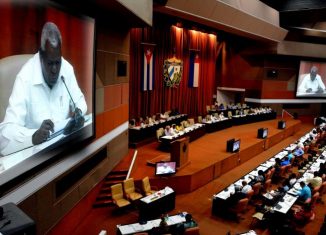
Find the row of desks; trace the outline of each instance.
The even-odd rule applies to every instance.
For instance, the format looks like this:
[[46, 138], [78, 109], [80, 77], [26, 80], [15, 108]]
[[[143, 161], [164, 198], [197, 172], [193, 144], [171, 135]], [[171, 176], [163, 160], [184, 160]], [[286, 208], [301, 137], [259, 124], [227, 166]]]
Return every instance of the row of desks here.
[[[242, 186], [242, 180], [246, 180], [249, 184], [255, 176], [257, 176], [259, 170], [261, 170], [265, 173], [271, 167], [275, 165], [275, 159], [277, 158], [282, 159], [286, 156], [288, 155], [288, 150], [292, 150], [296, 147], [298, 143], [302, 143], [306, 141], [309, 137], [309, 133], [307, 133], [298, 140], [297, 143], [294, 143], [290, 145], [286, 148], [271, 158], [257, 166], [257, 167], [239, 179], [233, 183], [231, 184], [221, 191], [213, 196], [212, 210], [212, 214], [217, 215], [221, 215], [219, 214], [224, 213], [218, 209], [223, 208], [221, 205], [225, 203], [228, 198], [235, 192], [235, 187], [238, 186]], [[278, 211], [277, 207], [275, 210]]]
[[326, 151], [325, 151], [317, 158], [316, 158], [314, 162], [310, 165], [302, 176], [303, 177], [299, 178], [292, 188], [289, 189], [283, 197], [277, 202], [275, 206], [273, 206], [272, 210], [275, 211], [285, 214], [287, 213], [292, 206], [297, 200], [298, 199], [297, 192], [301, 189], [300, 184], [301, 180], [307, 183], [308, 185], [307, 180], [312, 178], [314, 177], [313, 172], [319, 170], [320, 163], [324, 163], [326, 162], [325, 157], [326, 159]]
[[143, 141], [144, 139], [155, 138], [156, 134], [156, 130], [160, 128], [164, 128], [168, 125], [176, 124], [179, 125], [183, 120], [187, 120], [188, 116], [189, 115], [183, 114], [179, 114], [181, 115], [172, 116], [165, 120], [156, 121], [153, 125], [149, 125], [144, 127], [140, 127], [140, 126], [129, 128], [129, 143], [137, 143]]
[[[174, 139], [179, 138], [183, 135], [184, 136], [190, 136], [190, 142], [198, 138], [204, 134], [213, 132], [225, 129], [233, 126], [251, 123], [262, 121], [271, 120], [276, 118], [276, 112], [269, 112], [267, 113], [254, 114], [246, 115], [235, 115], [230, 119], [226, 118], [222, 120], [216, 121], [211, 121], [204, 123], [204, 127], [199, 128], [201, 129], [193, 132], [189, 129], [191, 131], [185, 131], [174, 136]], [[135, 143], [143, 141], [146, 139], [155, 138], [156, 130], [162, 127], [165, 128], [165, 126], [174, 124], [179, 125], [181, 121], [186, 120], [188, 115], [182, 114], [171, 118], [165, 121], [157, 122], [155, 125], [143, 127], [137, 127], [129, 128], [129, 143]]]

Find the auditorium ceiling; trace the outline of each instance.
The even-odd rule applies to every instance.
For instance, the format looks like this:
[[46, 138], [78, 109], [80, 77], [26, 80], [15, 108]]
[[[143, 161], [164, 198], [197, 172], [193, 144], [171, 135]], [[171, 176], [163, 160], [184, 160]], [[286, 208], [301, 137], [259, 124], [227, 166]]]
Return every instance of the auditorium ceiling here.
[[288, 33], [285, 40], [306, 42], [322, 44], [326, 44], [326, 0], [259, 0], [262, 2], [280, 12], [280, 26], [288, 30]]

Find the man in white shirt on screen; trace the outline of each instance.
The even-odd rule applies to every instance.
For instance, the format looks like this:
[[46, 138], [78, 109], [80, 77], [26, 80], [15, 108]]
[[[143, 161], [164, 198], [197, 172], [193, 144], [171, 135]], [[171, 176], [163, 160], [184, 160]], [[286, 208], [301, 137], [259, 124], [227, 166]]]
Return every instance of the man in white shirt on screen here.
[[159, 172], [161, 174], [165, 174], [174, 173], [174, 169], [167, 163], [166, 163], [162, 164], [162, 165], [158, 167], [157, 172]]
[[21, 69], [16, 78], [15, 82], [3, 122], [0, 125], [0, 155], [6, 155], [23, 149], [31, 146], [40, 144], [46, 141], [56, 128], [57, 124], [69, 118], [71, 118], [63, 131], [68, 134], [84, 125], [84, 115], [87, 110], [87, 106], [84, 96], [77, 83], [73, 68], [61, 55], [61, 49], [62, 41], [60, 31], [54, 23], [49, 22], [44, 25], [42, 32], [40, 49]]
[[318, 68], [315, 66], [313, 66], [310, 71], [310, 74], [305, 75], [299, 87], [299, 92], [306, 93], [324, 93], [325, 91], [325, 86], [322, 80], [320, 75], [318, 73]]

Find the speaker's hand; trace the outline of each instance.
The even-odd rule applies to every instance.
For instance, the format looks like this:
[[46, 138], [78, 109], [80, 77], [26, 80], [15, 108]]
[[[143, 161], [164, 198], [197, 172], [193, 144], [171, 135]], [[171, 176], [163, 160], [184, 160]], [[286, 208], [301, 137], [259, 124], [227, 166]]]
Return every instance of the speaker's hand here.
[[50, 135], [50, 131], [53, 132], [54, 132], [54, 125], [52, 121], [48, 119], [49, 120], [44, 120], [41, 125], [39, 129], [32, 135], [32, 142], [35, 146], [36, 145], [40, 144], [46, 141]]
[[319, 86], [317, 89], [316, 93], [324, 93], [324, 90]]
[[312, 92], [312, 88], [308, 88], [306, 91], [306, 93], [311, 93]]

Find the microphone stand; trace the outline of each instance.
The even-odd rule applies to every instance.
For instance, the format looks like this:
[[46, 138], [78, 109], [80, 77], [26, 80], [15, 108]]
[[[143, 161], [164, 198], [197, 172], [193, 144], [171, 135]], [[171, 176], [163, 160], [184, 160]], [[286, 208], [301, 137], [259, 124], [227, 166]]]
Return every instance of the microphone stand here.
[[294, 116], [284, 109], [282, 109], [282, 116], [281, 116], [283, 120], [284, 113], [288, 114], [290, 116], [294, 119]]
[[67, 86], [65, 82], [65, 80], [63, 76], [61, 76], [61, 80], [62, 80], [67, 91], [69, 95], [74, 107], [74, 112], [76, 110], [76, 106], [74, 101], [71, 95]]

